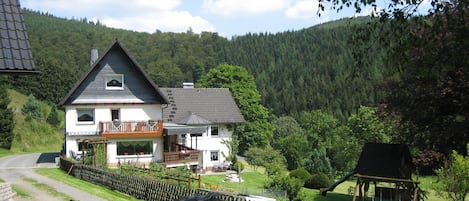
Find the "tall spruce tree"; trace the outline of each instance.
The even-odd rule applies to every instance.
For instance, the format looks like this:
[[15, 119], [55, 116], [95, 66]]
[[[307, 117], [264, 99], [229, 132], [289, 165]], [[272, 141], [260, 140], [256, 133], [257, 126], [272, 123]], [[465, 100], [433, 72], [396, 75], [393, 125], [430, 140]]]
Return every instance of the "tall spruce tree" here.
[[0, 146], [1, 148], [10, 149], [14, 134], [13, 133], [14, 123], [13, 114], [12, 110], [8, 107], [10, 100], [5, 84], [1, 83], [1, 80], [0, 83], [0, 135]]

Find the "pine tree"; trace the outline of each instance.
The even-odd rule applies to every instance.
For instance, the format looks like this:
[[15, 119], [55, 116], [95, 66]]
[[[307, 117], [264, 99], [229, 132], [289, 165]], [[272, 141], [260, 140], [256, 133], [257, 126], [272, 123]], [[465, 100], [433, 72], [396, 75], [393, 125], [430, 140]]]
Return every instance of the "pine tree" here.
[[13, 138], [13, 133], [14, 123], [13, 114], [12, 110], [8, 107], [9, 102], [10, 104], [10, 99], [7, 91], [5, 85], [0, 83], [0, 137], [0, 147], [3, 148], [10, 149]]
[[46, 121], [53, 126], [58, 126], [61, 122], [59, 118], [59, 117], [56, 106], [54, 104], [53, 107], [52, 106], [51, 111], [48, 116]]

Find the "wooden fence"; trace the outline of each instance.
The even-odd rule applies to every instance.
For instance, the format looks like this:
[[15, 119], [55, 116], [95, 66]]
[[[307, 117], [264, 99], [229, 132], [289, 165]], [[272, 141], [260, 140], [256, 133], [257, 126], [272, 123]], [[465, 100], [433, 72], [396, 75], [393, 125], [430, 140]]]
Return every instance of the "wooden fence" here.
[[[90, 166], [71, 162], [61, 157], [60, 160], [60, 168], [69, 174], [77, 178], [96, 184], [136, 197], [137, 199], [157, 201], [174, 201], [189, 196], [206, 195], [212, 192], [199, 189], [192, 189], [185, 187], [176, 185], [168, 184], [154, 180], [137, 176], [129, 175], [124, 175], [114, 172]], [[225, 201], [245, 201], [245, 197], [225, 194], [217, 194], [216, 198]]]

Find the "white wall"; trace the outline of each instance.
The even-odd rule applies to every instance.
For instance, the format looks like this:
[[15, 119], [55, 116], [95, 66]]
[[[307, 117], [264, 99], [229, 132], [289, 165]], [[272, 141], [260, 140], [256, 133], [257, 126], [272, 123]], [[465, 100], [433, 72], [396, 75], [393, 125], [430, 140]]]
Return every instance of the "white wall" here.
[[[218, 125], [218, 130], [219, 136], [211, 136], [211, 128], [212, 127], [208, 126], [207, 132], [203, 133], [201, 137], [197, 137], [197, 139], [194, 137], [191, 138], [189, 134], [186, 135], [186, 146], [190, 146], [192, 141], [193, 148], [196, 148], [202, 152], [201, 155], [202, 157], [199, 158], [199, 163], [204, 170], [209, 167], [213, 167], [225, 163], [226, 158], [223, 155], [227, 156], [230, 154], [227, 146], [221, 142], [224, 140], [231, 140], [232, 134], [233, 131], [228, 130], [227, 125]], [[211, 151], [219, 151], [219, 161], [211, 161]]]
[[[121, 121], [147, 121], [151, 119], [154, 120], [162, 120], [162, 110], [160, 104], [146, 104], [124, 105], [115, 104], [117, 105], [111, 105], [87, 106], [83, 105], [75, 106], [65, 106], [65, 132], [87, 132], [91, 133], [100, 131], [99, 122], [104, 121], [111, 121], [111, 109], [120, 109], [120, 117]], [[152, 139], [153, 143], [154, 152], [153, 156], [149, 156], [144, 159], [140, 159], [148, 162], [162, 160], [163, 154], [163, 140], [161, 137]], [[77, 108], [94, 108], [94, 122], [90, 124], [77, 123]], [[65, 146], [66, 144], [66, 156], [71, 157], [70, 151], [77, 153], [78, 151], [78, 140], [91, 137], [89, 136], [72, 136], [66, 135]], [[119, 161], [115, 158], [117, 154], [116, 140], [110, 140], [107, 148], [108, 156], [108, 162], [112, 163]], [[140, 141], [144, 139], [136, 139]]]
[[[111, 121], [111, 109], [120, 109], [120, 115], [121, 121], [146, 121], [151, 119], [154, 120], [162, 120], [162, 112], [161, 105], [157, 104], [153, 105], [147, 105], [139, 104], [135, 105], [111, 105], [89, 106], [65, 106], [66, 132], [90, 132], [99, 130], [99, 121]], [[77, 108], [94, 108], [94, 122], [90, 124], [77, 123]]]

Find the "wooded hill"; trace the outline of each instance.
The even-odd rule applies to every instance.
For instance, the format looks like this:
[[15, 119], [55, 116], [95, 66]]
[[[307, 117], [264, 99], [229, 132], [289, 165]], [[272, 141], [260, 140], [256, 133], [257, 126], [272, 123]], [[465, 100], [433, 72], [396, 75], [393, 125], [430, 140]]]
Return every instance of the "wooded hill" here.
[[253, 75], [265, 106], [271, 109], [274, 114], [296, 116], [300, 111], [318, 109], [334, 114], [339, 120], [344, 120], [361, 105], [373, 106], [380, 101], [381, 95], [374, 87], [374, 80], [380, 79], [382, 67], [379, 52], [370, 51], [370, 57], [377, 58], [373, 69], [369, 69], [363, 74], [367, 77], [352, 77], [349, 68], [353, 63], [352, 47], [348, 42], [353, 31], [352, 24], [359, 24], [362, 19], [344, 20], [328, 23], [297, 31], [289, 31], [274, 34], [266, 33], [247, 34], [235, 37], [229, 40], [214, 33], [207, 32], [196, 34], [189, 31], [185, 33], [169, 33], [158, 31], [152, 34], [109, 28], [97, 23], [91, 22], [86, 19], [63, 19], [46, 14], [23, 9], [24, 16], [37, 69], [43, 73], [38, 76], [19, 76], [11, 78], [11, 86], [25, 94], [32, 94], [39, 99], [57, 103], [89, 67], [89, 49], [96, 46], [102, 54], [114, 40], [118, 39], [146, 71], [156, 84], [161, 87], [181, 87], [182, 82], [192, 81], [197, 84], [198, 79], [211, 69], [222, 63], [243, 66]]

